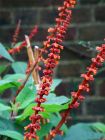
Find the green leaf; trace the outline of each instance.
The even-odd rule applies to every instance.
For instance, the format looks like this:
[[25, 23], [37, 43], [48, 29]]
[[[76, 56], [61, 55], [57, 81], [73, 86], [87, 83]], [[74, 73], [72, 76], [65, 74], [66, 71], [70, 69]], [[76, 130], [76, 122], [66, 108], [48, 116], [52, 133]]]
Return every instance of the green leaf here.
[[35, 89], [34, 91], [30, 89], [27, 87], [25, 87], [18, 95], [16, 98], [16, 102], [19, 102], [20, 106], [19, 109], [23, 109], [24, 108], [28, 105], [34, 101], [35, 97], [35, 91], [36, 93]]
[[[47, 135], [49, 133], [49, 129], [50, 130], [56, 126], [57, 126], [58, 123], [61, 119], [60, 114], [58, 113], [54, 114], [49, 114], [51, 115], [50, 118], [50, 123], [48, 123], [44, 125], [41, 126], [41, 130], [37, 132], [38, 136], [40, 136], [40, 140], [41, 138], [43, 140], [44, 138], [43, 137]], [[66, 133], [68, 129], [67, 128], [65, 124], [64, 124], [61, 129], [62, 130]]]
[[22, 74], [9, 74], [4, 77], [3, 78], [3, 79], [8, 80], [15, 81], [19, 81], [20, 79], [23, 80], [25, 79], [26, 75]]
[[22, 121], [27, 118], [27, 117], [32, 115], [34, 112], [32, 109], [32, 107], [33, 107], [37, 104], [33, 103], [31, 104], [27, 107], [26, 108], [22, 114], [16, 117], [17, 120]]
[[51, 86], [51, 91], [54, 91], [55, 89], [62, 81], [61, 79], [53, 79], [53, 82]]
[[0, 74], [1, 74], [6, 70], [8, 66], [4, 64], [3, 63], [1, 67], [0, 65]]
[[52, 126], [50, 123], [46, 124], [41, 126], [41, 131], [40, 129], [37, 133], [40, 138], [41, 139], [49, 133], [49, 130], [51, 130]]
[[79, 140], [96, 140], [100, 139], [105, 136], [105, 134], [99, 133], [97, 133], [93, 131], [92, 130], [90, 127], [91, 124], [89, 123], [90, 124], [80, 123], [71, 127], [70, 128], [67, 133], [66, 138], [65, 136], [64, 140], [77, 140], [79, 137]]
[[0, 104], [0, 113], [2, 111], [6, 111], [6, 110], [10, 111], [11, 109], [12, 108], [1, 103]]
[[98, 122], [97, 123], [93, 123], [91, 126], [92, 129], [96, 131], [98, 131], [104, 133], [105, 133], [105, 124]]
[[[63, 96], [58, 97], [57, 98], [55, 94], [52, 93], [48, 95], [49, 96], [45, 98], [47, 98], [47, 102], [46, 102], [43, 104], [41, 105], [44, 107], [45, 111], [42, 113], [41, 113], [45, 118], [49, 117], [49, 113], [60, 112], [58, 111], [64, 110], [68, 108], [68, 103], [66, 102], [70, 101], [69, 102], [71, 101], [67, 98]], [[23, 114], [22, 114], [16, 118], [21, 121], [23, 120], [32, 114], [33, 114], [32, 106], [33, 107], [37, 104], [33, 103], [31, 104], [24, 110]], [[31, 98], [30, 96], [29, 102], [31, 100], [32, 102], [32, 97], [33, 99], [34, 101], [35, 95], [34, 98], [33, 97], [34, 94], [33, 94]], [[23, 98], [25, 95], [27, 94], [23, 94]], [[28, 95], [27, 99], [27, 101], [29, 97]], [[29, 96], [29, 93], [28, 94]], [[67, 104], [64, 104], [65, 103]], [[24, 105], [25, 107], [25, 104]]]
[[6, 136], [16, 140], [23, 140], [23, 138], [22, 134], [21, 134], [17, 132], [15, 127], [11, 120], [5, 120], [7, 119], [0, 118], [0, 135]]
[[10, 112], [8, 110], [2, 111], [0, 109], [0, 117], [5, 119], [9, 119], [10, 117]]
[[21, 78], [21, 80], [25, 79], [25, 75], [19, 74], [14, 74], [12, 75], [7, 75], [2, 79], [4, 80], [0, 80], [0, 93], [1, 93], [5, 90], [12, 87], [16, 87], [20, 86], [20, 82], [19, 82]]
[[[44, 110], [44, 115], [49, 113], [53, 113], [58, 112], [60, 111], [68, 108], [68, 104], [62, 105], [58, 105], [54, 104], [50, 105], [43, 104], [42, 106], [44, 107], [45, 111]], [[31, 109], [35, 106], [37, 105], [34, 103], [31, 104], [26, 108], [22, 114], [16, 117], [17, 120], [22, 121], [33, 114], [35, 112]], [[43, 111], [41, 114], [43, 115]], [[47, 116], [48, 116], [48, 115], [47, 114]]]
[[[60, 114], [58, 113], [54, 113], [56, 114], [52, 114], [50, 119], [50, 123], [52, 123], [52, 126], [55, 127], [56, 127], [59, 122], [60, 122], [61, 118]], [[61, 130], [63, 130], [66, 134], [68, 130], [68, 129], [66, 125], [64, 123], [62, 127], [61, 126]]]
[[14, 62], [13, 64], [12, 62], [12, 67], [15, 73], [20, 73], [25, 74], [27, 66], [28, 65], [24, 62]]
[[48, 100], [44, 103], [46, 104], [50, 104], [48, 105], [52, 104], [56, 104], [60, 105], [68, 102], [70, 99], [66, 98], [68, 97], [62, 96], [58, 96], [58, 97], [54, 94], [53, 93], [49, 94], [46, 98]]
[[23, 42], [19, 42], [15, 44], [14, 48], [18, 48], [22, 43]]
[[6, 130], [2, 131], [1, 129], [0, 134], [1, 135], [6, 136], [16, 140], [23, 140], [24, 139], [22, 134], [21, 134], [16, 131], [10, 130]]
[[14, 86], [18, 87], [20, 85], [16, 82], [13, 82], [9, 80], [0, 80], [0, 93], [1, 93], [5, 90], [12, 87], [16, 87]]
[[12, 58], [8, 52], [2, 44], [0, 42], [0, 56], [2, 56], [12, 62], [14, 62], [13, 58]]
[[44, 104], [42, 105], [45, 109], [45, 112], [50, 112], [51, 113], [58, 112], [62, 110], [67, 109], [68, 105], [67, 104], [63, 105], [59, 105], [55, 104], [49, 105]]

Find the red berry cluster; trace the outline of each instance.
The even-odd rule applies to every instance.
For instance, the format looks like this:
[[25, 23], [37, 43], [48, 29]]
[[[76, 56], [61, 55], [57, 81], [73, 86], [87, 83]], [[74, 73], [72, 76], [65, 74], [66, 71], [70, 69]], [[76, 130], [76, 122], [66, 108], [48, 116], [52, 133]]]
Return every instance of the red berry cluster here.
[[[38, 96], [35, 100], [36, 103], [37, 101], [37, 106], [36, 106], [32, 108], [35, 112], [35, 115], [34, 115], [30, 117], [31, 123], [26, 128], [25, 126], [25, 130], [29, 130], [29, 132], [26, 132], [25, 135], [25, 140], [31, 140], [33, 138], [37, 137], [36, 132], [36, 131], [40, 129], [40, 127], [41, 115], [38, 115], [38, 113], [44, 111], [44, 109], [45, 108], [41, 107], [41, 103], [44, 103], [46, 100], [46, 98], [42, 96], [50, 94], [49, 93], [50, 88], [52, 81], [52, 77], [53, 71], [56, 66], [57, 65], [60, 58], [60, 52], [63, 48], [63, 46], [59, 44], [61, 44], [64, 38], [68, 27], [71, 20], [72, 11], [68, 8], [73, 8], [76, 3], [76, 0], [64, 0], [63, 6], [58, 8], [59, 13], [59, 17], [57, 18], [56, 19], [56, 24], [54, 28], [49, 28], [48, 31], [50, 35], [48, 36], [47, 37], [47, 41], [44, 42], [44, 48], [48, 49], [48, 58], [46, 58], [44, 62], [45, 64], [45, 69], [43, 70], [43, 74], [44, 74], [42, 78], [41, 79], [41, 83], [38, 92]], [[36, 126], [37, 124], [37, 128]]]
[[100, 47], [95, 48], [99, 51], [99, 54], [95, 57], [97, 58], [92, 58], [92, 63], [89, 68], [88, 66], [87, 68], [88, 72], [86, 74], [82, 74], [81, 77], [85, 78], [84, 79], [82, 83], [80, 84], [77, 92], [72, 92], [71, 94], [73, 98], [72, 103], [68, 106], [72, 109], [73, 108], [77, 108], [79, 105], [80, 104], [79, 101], [82, 101], [86, 98], [82, 95], [81, 94], [83, 91], [88, 92], [89, 92], [90, 89], [89, 82], [94, 80], [94, 77], [97, 73], [99, 67], [103, 65], [102, 64], [105, 60], [105, 44], [101, 44], [103, 45]]

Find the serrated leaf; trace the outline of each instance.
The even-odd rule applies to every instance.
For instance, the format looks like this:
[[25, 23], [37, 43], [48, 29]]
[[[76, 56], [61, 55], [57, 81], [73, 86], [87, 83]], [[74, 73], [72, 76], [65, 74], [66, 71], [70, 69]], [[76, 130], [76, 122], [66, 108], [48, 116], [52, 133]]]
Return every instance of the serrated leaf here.
[[28, 65], [24, 62], [13, 62], [15, 63], [11, 63], [13, 64], [11, 65], [15, 73], [18, 73], [25, 74], [27, 66]]
[[8, 52], [2, 44], [0, 42], [0, 56], [2, 56], [12, 62], [14, 62], [13, 58], [12, 58]]

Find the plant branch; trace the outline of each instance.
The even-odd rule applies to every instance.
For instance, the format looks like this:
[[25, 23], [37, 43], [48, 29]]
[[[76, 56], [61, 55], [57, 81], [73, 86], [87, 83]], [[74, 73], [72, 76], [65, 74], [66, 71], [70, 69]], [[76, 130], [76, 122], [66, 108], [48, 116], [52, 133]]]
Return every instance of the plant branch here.
[[[31, 47], [30, 41], [28, 36], [25, 36], [25, 37], [27, 44], [27, 52], [28, 54], [30, 67], [32, 68], [33, 65], [35, 61], [34, 55]], [[38, 78], [37, 71], [35, 69], [32, 71], [32, 75], [34, 80], [34, 84], [38, 84]], [[38, 57], [37, 56], [37, 58], [38, 58]], [[37, 65], [36, 66], [37, 68]]]

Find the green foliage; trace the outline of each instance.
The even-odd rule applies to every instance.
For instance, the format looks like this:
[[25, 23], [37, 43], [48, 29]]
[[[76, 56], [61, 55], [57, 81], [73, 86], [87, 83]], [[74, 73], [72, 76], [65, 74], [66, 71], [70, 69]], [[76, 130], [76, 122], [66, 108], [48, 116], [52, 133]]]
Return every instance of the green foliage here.
[[49, 94], [46, 98], [48, 100], [44, 103], [46, 104], [50, 104], [48, 105], [53, 104], [58, 104], [59, 105], [64, 104], [70, 101], [71, 100], [64, 96], [58, 96], [58, 97], [53, 93]]
[[16, 98], [16, 102], [19, 103], [19, 109], [23, 109], [28, 105], [34, 101], [35, 97], [35, 93], [33, 93], [37, 91], [34, 90], [34, 91], [29, 88], [26, 86], [18, 95]]
[[15, 140], [22, 140], [23, 138], [22, 134], [20, 134], [20, 133], [16, 131], [16, 129], [13, 124], [12, 121], [1, 118], [0, 119], [0, 135], [6, 136], [11, 138]]
[[20, 84], [19, 80], [24, 80], [25, 76], [26, 75], [18, 74], [15, 74], [11, 75], [7, 75], [1, 80], [0, 81], [0, 93], [1, 93], [5, 90], [9, 88], [16, 87], [20, 86]]
[[93, 123], [91, 126], [91, 128], [95, 131], [105, 133], [105, 124], [98, 122], [97, 123]]
[[6, 70], [8, 66], [7, 66], [4, 64], [3, 63], [1, 67], [0, 65], [0, 74], [1, 74]]
[[8, 52], [2, 44], [0, 42], [0, 56], [1, 56], [12, 62], [14, 62], [13, 58], [12, 58]]
[[27, 68], [27, 64], [24, 62], [18, 62], [20, 61], [12, 63], [12, 65], [11, 65], [15, 73], [18, 73], [25, 74], [26, 68]]
[[[31, 75], [25, 86], [17, 96], [16, 98], [16, 102], [14, 104], [12, 101], [7, 105], [4, 101], [0, 100], [0, 136], [3, 136], [11, 138], [11, 140], [22, 140], [23, 138], [23, 129], [28, 123], [29, 125], [29, 117], [35, 112], [31, 109], [36, 105], [35, 101], [34, 101], [37, 94], [36, 88], [33, 81], [32, 77]], [[54, 92], [56, 88], [62, 81], [63, 80], [57, 79], [53, 79], [53, 82], [51, 86], [50, 93], [49, 95], [44, 97], [48, 100], [46, 102], [42, 104], [42, 107], [44, 107], [45, 111], [40, 113], [44, 118], [45, 119], [49, 119], [49, 122], [44, 125], [41, 122], [41, 130], [37, 132], [40, 137], [40, 140], [43, 140], [45, 135], [49, 133], [49, 131], [57, 125], [61, 119], [60, 111], [65, 110], [68, 108], [68, 104], [70, 103], [72, 99], [68, 99], [67, 97], [63, 96], [57, 96]], [[85, 124], [81, 123], [73, 126], [68, 130], [67, 126], [64, 124], [61, 129], [62, 130], [64, 131], [65, 137], [57, 137], [57, 140], [77, 140], [79, 137], [79, 140], [96, 140], [105, 137], [105, 125], [101, 123], [97, 123]], [[20, 85], [21, 86], [24, 81], [26, 77], [25, 70], [26, 72], [27, 64], [24, 62], [14, 62], [14, 60], [13, 59], [5, 49], [1, 43], [0, 46], [0, 55], [1, 55], [13, 63], [9, 64], [15, 73], [16, 74], [8, 74], [3, 77], [0, 81], [0, 93], [2, 93], [9, 88], [11, 88], [11, 89], [15, 87], [14, 91], [16, 92]], [[5, 71], [8, 66], [9, 65], [3, 65], [0, 69], [0, 74], [1, 74]], [[15, 113], [14, 120], [14, 121], [11, 120], [11, 112]], [[19, 130], [17, 133], [17, 129]]]
[[5, 110], [10, 111], [11, 109], [12, 108], [8, 106], [1, 103], [0, 104], [0, 111], [7, 111]]
[[[57, 102], [57, 105], [55, 101], [55, 104], [48, 104], [46, 103], [41, 105], [43, 106], [45, 110], [44, 113], [41, 114], [46, 118], [49, 118], [51, 116], [48, 114], [58, 112], [62, 110], [67, 109], [68, 105], [67, 104], [61, 105], [63, 104], [58, 104]], [[22, 114], [16, 117], [17, 120], [22, 121], [28, 117], [33, 114], [33, 112], [32, 108], [37, 105], [34, 103], [31, 104], [25, 108], [25, 109]]]
[[65, 136], [64, 140], [77, 140], [79, 137], [79, 140], [97, 140], [105, 137], [105, 133], [96, 132], [91, 129], [91, 125], [93, 124], [89, 123], [91, 124], [80, 123], [71, 127], [70, 128], [68, 131], [67, 136]]

